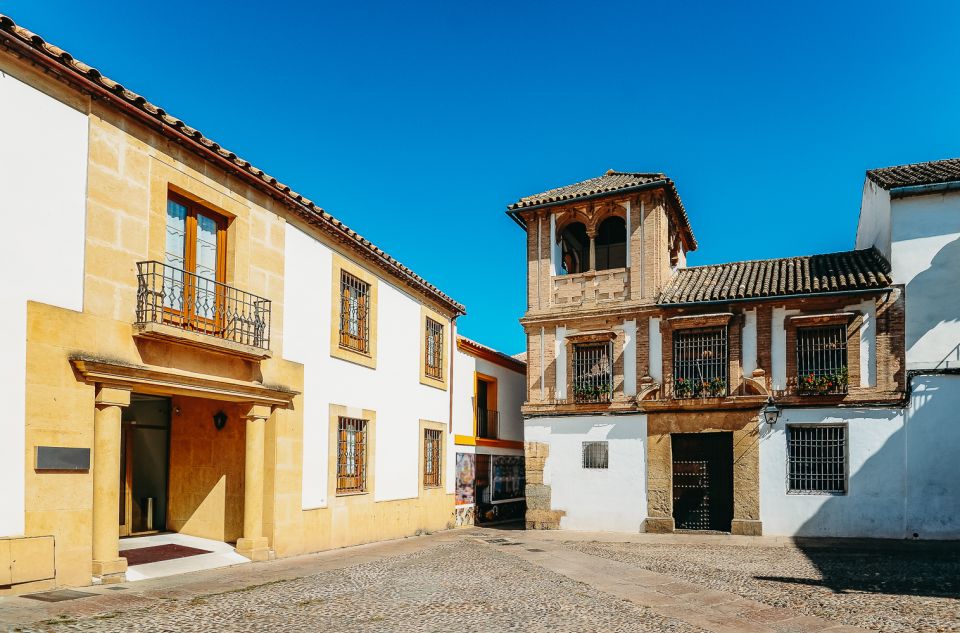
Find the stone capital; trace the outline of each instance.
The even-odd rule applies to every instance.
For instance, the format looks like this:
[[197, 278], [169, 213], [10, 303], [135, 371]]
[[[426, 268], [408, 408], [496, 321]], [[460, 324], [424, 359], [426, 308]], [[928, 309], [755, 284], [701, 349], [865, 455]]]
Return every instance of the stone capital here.
[[97, 389], [95, 400], [96, 406], [117, 406], [124, 407], [129, 406], [131, 390], [125, 387], [116, 387], [100, 384]]
[[270, 418], [272, 411], [271, 406], [255, 404], [250, 406], [248, 410], [241, 417], [249, 421], [258, 421], [256, 420], [264, 421]]

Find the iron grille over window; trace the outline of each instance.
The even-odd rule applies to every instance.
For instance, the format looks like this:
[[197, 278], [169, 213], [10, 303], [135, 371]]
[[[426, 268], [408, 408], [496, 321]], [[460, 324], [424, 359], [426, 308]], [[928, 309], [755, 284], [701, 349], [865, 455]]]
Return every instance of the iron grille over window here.
[[369, 304], [369, 285], [356, 277], [344, 271], [341, 271], [341, 298], [340, 321], [340, 346], [365, 353], [369, 352], [369, 322], [368, 318]]
[[498, 435], [498, 410], [490, 410], [481, 405], [476, 407], [477, 435], [479, 437], [489, 439], [497, 439]]
[[585, 469], [608, 469], [608, 441], [589, 441], [582, 444], [582, 467]]
[[573, 389], [575, 402], [609, 402], [611, 398], [612, 376], [611, 343], [601, 343], [599, 344], [579, 344], [574, 346], [573, 371]]
[[425, 331], [425, 372], [427, 376], [438, 379], [442, 378], [443, 335], [443, 325], [427, 317]]
[[798, 493], [846, 493], [846, 426], [788, 426], [788, 491]]
[[727, 395], [728, 382], [727, 331], [725, 327], [721, 329], [698, 329], [675, 331], [673, 337], [673, 393], [676, 398], [714, 397]]
[[841, 394], [847, 392], [848, 383], [846, 329], [843, 325], [803, 328], [797, 329], [797, 362], [799, 391], [804, 394]]
[[362, 419], [340, 417], [338, 424], [337, 471], [337, 493], [345, 493], [364, 492], [366, 488], [366, 437], [367, 421]]
[[432, 429], [426, 429], [424, 437], [424, 486], [431, 487], [436, 487], [440, 485], [441, 481], [440, 471], [441, 455], [441, 431]]

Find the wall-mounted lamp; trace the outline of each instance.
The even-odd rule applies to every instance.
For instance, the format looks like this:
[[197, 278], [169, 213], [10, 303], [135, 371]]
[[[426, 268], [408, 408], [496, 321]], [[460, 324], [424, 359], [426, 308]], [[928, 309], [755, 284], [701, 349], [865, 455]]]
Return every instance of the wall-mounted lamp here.
[[213, 415], [213, 419], [215, 427], [218, 431], [222, 430], [225, 426], [227, 422], [227, 416], [222, 410]]
[[775, 402], [772, 396], [770, 396], [767, 401], [767, 402], [762, 411], [765, 421], [770, 425], [774, 425], [780, 416], [782, 410]]

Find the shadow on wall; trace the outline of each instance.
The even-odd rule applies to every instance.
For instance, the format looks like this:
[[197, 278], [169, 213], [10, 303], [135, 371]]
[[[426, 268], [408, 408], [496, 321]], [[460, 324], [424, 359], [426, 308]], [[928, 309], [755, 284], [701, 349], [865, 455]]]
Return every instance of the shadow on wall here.
[[[960, 540], [921, 540], [926, 539], [957, 539], [960, 535], [960, 480], [954, 470], [960, 451], [960, 426], [952, 423], [952, 431], [944, 432], [945, 422], [954, 422], [950, 412], [958, 408], [949, 394], [960, 393], [960, 377], [920, 376], [914, 379], [912, 400], [904, 412], [904, 423], [849, 476], [846, 495], [831, 496], [797, 530], [796, 544], [818, 571], [820, 578], [776, 577], [757, 576], [758, 580], [825, 586], [838, 593], [861, 592], [960, 598]], [[858, 411], [857, 416], [866, 419], [848, 428], [848, 443], [857, 442], [858, 427], [884, 416], [880, 412]], [[858, 539], [850, 538], [809, 538], [838, 535], [887, 535], [891, 538]]]
[[[960, 292], [956, 292], [957, 288], [957, 271], [960, 271], [960, 239], [955, 239], [947, 244], [936, 253], [929, 267], [914, 277], [906, 286], [906, 296], [912, 299], [906, 322], [906, 349], [910, 350], [928, 333], [933, 332], [937, 326], [947, 323], [956, 323], [960, 314]], [[941, 358], [951, 350], [934, 350]], [[920, 298], [930, 298], [921, 302]]]

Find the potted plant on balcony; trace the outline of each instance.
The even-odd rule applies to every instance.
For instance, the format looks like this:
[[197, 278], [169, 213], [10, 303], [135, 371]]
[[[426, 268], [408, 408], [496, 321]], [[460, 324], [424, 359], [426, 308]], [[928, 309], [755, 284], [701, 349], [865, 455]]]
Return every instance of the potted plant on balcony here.
[[798, 381], [799, 392], [804, 395], [825, 395], [833, 393], [844, 393], [848, 385], [848, 369], [844, 366], [832, 372], [819, 375], [810, 372], [800, 377]]
[[685, 398], [690, 397], [693, 391], [693, 385], [688, 379], [681, 377], [677, 377], [674, 381], [673, 391], [676, 398]]
[[726, 395], [726, 382], [723, 378], [717, 377], [711, 380], [708, 384], [709, 394], [714, 397], [721, 397]]

